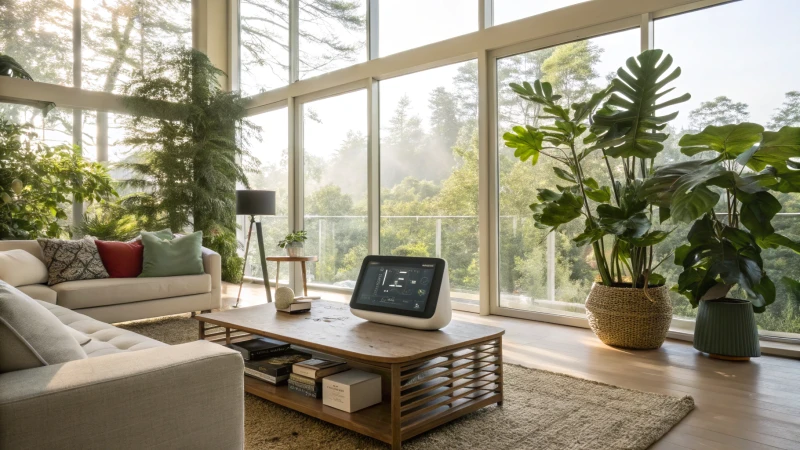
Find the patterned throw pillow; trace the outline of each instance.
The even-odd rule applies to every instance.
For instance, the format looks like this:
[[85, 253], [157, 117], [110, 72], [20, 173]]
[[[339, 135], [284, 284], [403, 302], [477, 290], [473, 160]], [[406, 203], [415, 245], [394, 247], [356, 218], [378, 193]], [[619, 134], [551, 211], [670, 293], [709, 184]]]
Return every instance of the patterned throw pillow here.
[[42, 248], [45, 262], [48, 269], [48, 285], [53, 285], [69, 281], [108, 278], [109, 276], [103, 264], [96, 246], [92, 238], [85, 238], [81, 240], [37, 239]]

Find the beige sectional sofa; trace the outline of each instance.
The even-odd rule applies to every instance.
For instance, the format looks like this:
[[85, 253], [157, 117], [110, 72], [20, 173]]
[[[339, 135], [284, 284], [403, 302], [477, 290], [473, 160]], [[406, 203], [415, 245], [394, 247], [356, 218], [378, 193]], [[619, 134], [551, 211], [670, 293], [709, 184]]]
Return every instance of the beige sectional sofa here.
[[[0, 449], [166, 449], [191, 448], [243, 449], [244, 437], [243, 361], [239, 353], [213, 343], [201, 341], [172, 346], [107, 324], [82, 314], [48, 302], [30, 299], [5, 287], [0, 294], [0, 334], [5, 342], [0, 342], [0, 364], [6, 371], [0, 374]], [[53, 340], [53, 331], [62, 333], [55, 342], [71, 345], [79, 354], [48, 365], [46, 353], [36, 352], [36, 345], [43, 351], [58, 347]], [[41, 327], [42, 319], [50, 321], [48, 327]], [[15, 339], [25, 345], [13, 346]], [[58, 327], [59, 320], [68, 333]], [[20, 312], [20, 305], [29, 309]]]
[[[196, 275], [154, 278], [113, 278], [64, 282], [56, 285], [36, 284], [17, 286], [19, 290], [36, 299], [68, 308], [104, 322], [113, 323], [180, 313], [217, 309], [221, 308], [221, 255], [203, 247], [202, 251], [205, 274]], [[0, 241], [0, 251], [19, 249], [24, 250], [43, 260], [42, 250], [37, 241], [29, 240]]]

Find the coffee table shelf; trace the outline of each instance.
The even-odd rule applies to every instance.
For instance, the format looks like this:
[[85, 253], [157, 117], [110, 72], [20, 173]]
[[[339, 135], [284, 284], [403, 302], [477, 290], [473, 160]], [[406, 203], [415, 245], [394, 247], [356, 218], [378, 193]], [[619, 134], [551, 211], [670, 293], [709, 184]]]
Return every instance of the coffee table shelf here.
[[287, 386], [277, 386], [249, 377], [245, 377], [246, 392], [300, 412], [390, 444], [394, 450], [400, 449], [403, 441], [491, 404], [503, 405], [502, 338], [504, 329], [455, 321], [440, 331], [420, 331], [367, 322], [350, 314], [348, 304], [316, 300], [309, 314], [292, 315], [276, 312], [274, 304], [269, 304], [199, 315], [199, 337], [224, 344], [254, 336], [264, 336], [286, 341], [298, 347], [347, 361], [350, 366], [380, 374], [382, 378], [383, 402], [352, 414], [323, 405], [322, 401], [289, 390]]

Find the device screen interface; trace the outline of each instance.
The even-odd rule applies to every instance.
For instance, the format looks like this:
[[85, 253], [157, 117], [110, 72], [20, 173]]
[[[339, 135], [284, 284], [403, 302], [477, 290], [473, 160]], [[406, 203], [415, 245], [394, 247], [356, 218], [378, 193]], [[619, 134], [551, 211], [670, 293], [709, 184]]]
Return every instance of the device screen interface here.
[[404, 310], [419, 311], [425, 310], [435, 272], [435, 264], [389, 264], [375, 261], [369, 262], [361, 284], [356, 302], [360, 304], [386, 307]]

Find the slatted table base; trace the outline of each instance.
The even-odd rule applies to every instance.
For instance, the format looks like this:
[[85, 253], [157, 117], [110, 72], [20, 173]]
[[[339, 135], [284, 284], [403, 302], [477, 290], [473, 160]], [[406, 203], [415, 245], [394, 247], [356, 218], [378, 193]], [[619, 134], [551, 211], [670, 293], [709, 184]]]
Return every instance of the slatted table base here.
[[[389, 387], [388, 396], [381, 404], [350, 414], [322, 405], [322, 399], [311, 399], [289, 390], [284, 386], [273, 386], [257, 380], [246, 378], [245, 388], [247, 392], [309, 415], [391, 444], [393, 450], [399, 450], [403, 441], [489, 405], [494, 404], [503, 405], [502, 337], [430, 355], [418, 360], [402, 363], [367, 363], [338, 355], [332, 355], [350, 361], [355, 367], [368, 365], [387, 374]], [[226, 344], [254, 336], [249, 333], [220, 326], [207, 327], [200, 321], [199, 338]]]

